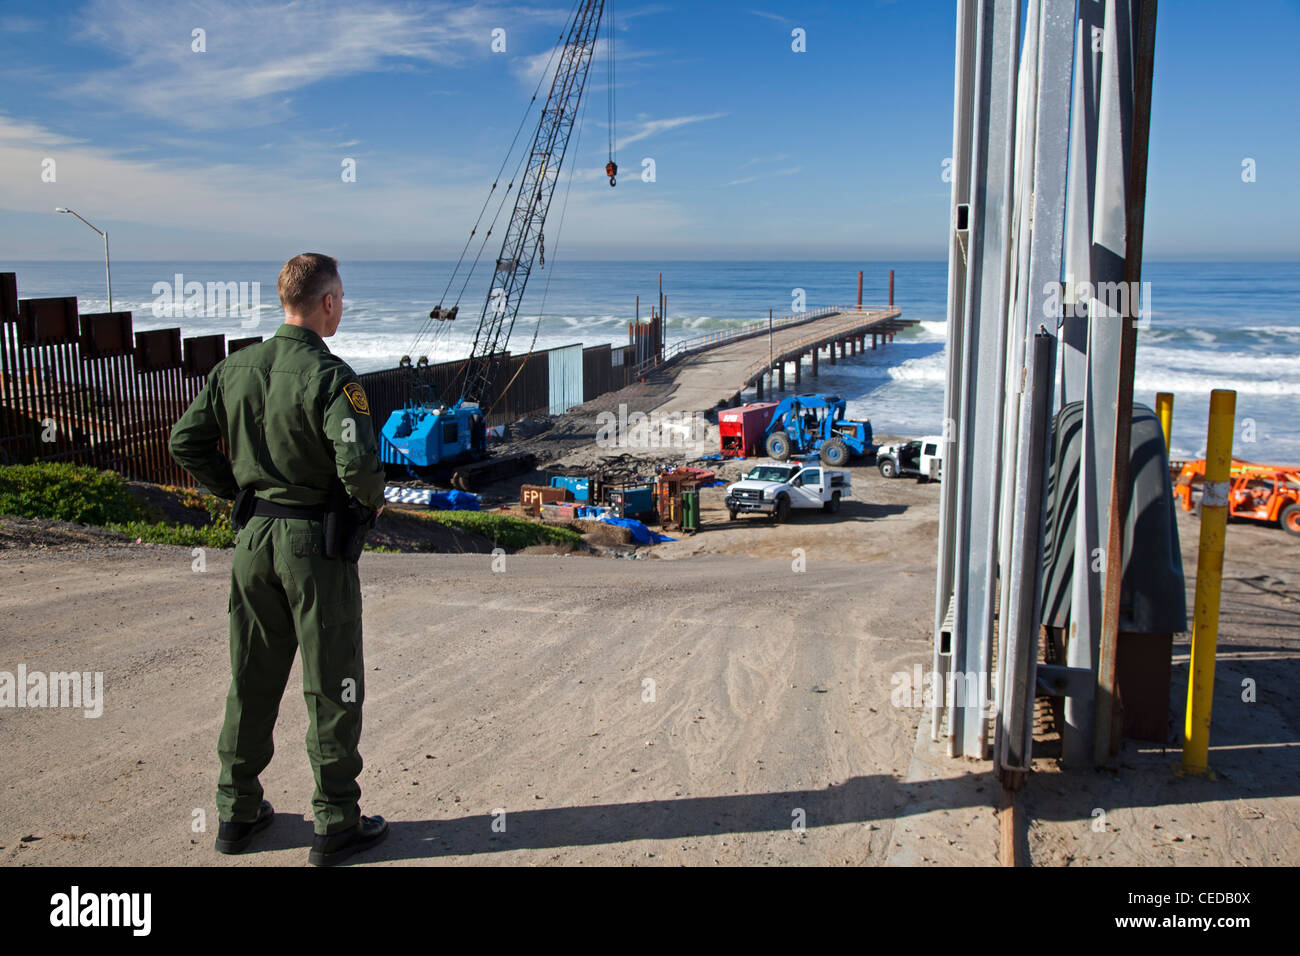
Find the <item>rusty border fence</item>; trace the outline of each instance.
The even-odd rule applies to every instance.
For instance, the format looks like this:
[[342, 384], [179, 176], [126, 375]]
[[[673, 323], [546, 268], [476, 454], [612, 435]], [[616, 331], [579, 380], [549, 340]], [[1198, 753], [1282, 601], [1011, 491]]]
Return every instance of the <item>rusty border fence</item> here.
[[[79, 314], [75, 297], [18, 299], [16, 273], [0, 273], [0, 464], [63, 461], [116, 471], [129, 479], [165, 484], [194, 485], [192, 478], [171, 459], [167, 446], [171, 428], [202, 388], [211, 369], [228, 354], [261, 341], [261, 336], [228, 340], [221, 334], [183, 338], [179, 328], [133, 332], [131, 312]], [[497, 388], [482, 401], [492, 425], [548, 412], [550, 385], [546, 351], [520, 355], [502, 353], [494, 380]], [[463, 359], [410, 370], [394, 368], [359, 375], [378, 424], [405, 403], [411, 379], [431, 383], [441, 397], [455, 398], [465, 363]], [[633, 348], [602, 345], [583, 349], [583, 401], [632, 382]]]

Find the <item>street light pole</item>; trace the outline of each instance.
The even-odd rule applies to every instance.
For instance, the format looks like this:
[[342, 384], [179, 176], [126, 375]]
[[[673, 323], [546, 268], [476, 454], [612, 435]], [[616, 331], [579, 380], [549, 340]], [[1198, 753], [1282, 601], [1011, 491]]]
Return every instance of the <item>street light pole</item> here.
[[98, 228], [71, 209], [62, 207], [56, 207], [56, 213], [65, 213], [73, 215], [102, 237], [104, 243], [108, 312], [112, 312], [111, 279], [109, 244], [107, 233]]

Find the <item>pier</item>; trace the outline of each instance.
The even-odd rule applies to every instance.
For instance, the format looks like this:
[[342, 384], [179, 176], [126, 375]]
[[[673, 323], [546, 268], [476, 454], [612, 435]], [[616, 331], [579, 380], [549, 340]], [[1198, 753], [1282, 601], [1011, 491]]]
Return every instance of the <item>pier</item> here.
[[891, 342], [898, 330], [916, 324], [916, 320], [904, 320], [898, 307], [888, 306], [833, 306], [808, 313], [813, 317], [774, 326], [769, 334], [767, 322], [754, 323], [729, 339], [688, 348], [689, 342], [678, 345], [681, 357], [671, 358], [643, 372], [641, 380], [662, 390], [657, 404], [647, 409], [661, 412], [705, 410], [740, 403], [742, 392], [753, 387], [759, 400], [802, 384], [806, 358], [813, 377], [817, 377], [822, 363], [834, 364]]

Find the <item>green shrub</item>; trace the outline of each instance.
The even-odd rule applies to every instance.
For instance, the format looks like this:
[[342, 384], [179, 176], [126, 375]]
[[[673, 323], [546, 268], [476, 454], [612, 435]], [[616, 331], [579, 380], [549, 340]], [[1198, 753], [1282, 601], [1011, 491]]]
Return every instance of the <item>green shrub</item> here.
[[109, 529], [149, 543], [176, 545], [188, 547], [228, 548], [234, 545], [236, 535], [228, 526], [212, 525], [197, 527], [159, 522], [151, 524], [142, 520], [123, 523], [112, 522], [105, 526]]
[[173, 496], [178, 504], [190, 509], [207, 511], [210, 525], [228, 528], [232, 502], [218, 497], [199, 488], [168, 485], [161, 485], [161, 490]]
[[516, 550], [543, 543], [562, 544], [579, 544], [582, 539], [578, 532], [503, 515], [486, 512], [462, 511], [411, 512], [427, 520], [431, 520], [485, 537], [499, 547]]
[[62, 463], [37, 463], [37, 464], [0, 466], [0, 513], [29, 518], [41, 518], [97, 525], [118, 522], [138, 521], [146, 517], [145, 511], [131, 493], [124, 480], [117, 474], [87, 467]]

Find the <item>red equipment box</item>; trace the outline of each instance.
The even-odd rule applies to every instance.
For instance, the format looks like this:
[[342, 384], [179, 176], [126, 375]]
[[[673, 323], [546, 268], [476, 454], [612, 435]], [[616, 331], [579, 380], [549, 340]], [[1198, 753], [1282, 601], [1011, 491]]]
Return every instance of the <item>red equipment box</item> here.
[[721, 451], [724, 457], [735, 458], [761, 456], [765, 454], [763, 439], [777, 403], [752, 403], [718, 411]]

